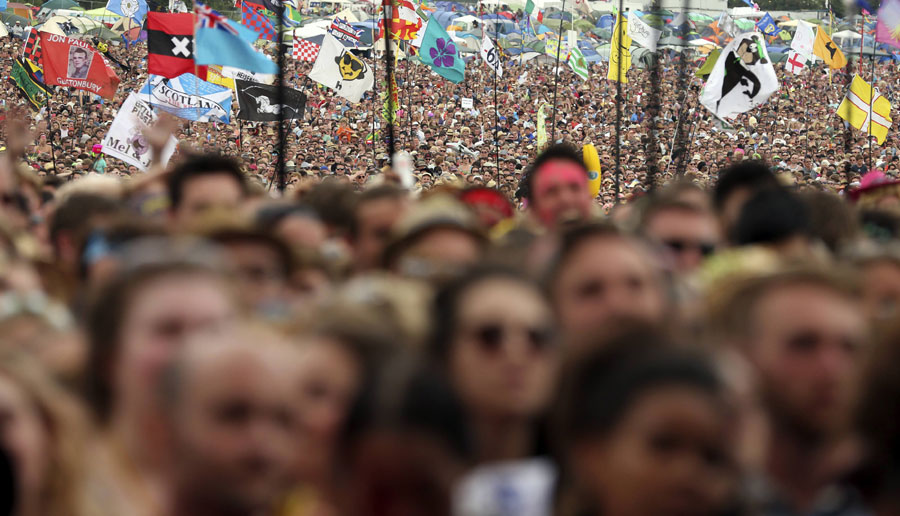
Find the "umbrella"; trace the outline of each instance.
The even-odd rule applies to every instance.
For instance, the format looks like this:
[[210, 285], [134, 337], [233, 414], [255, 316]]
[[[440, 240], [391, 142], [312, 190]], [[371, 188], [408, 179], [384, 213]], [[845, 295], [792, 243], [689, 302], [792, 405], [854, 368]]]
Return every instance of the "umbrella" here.
[[58, 9], [70, 9], [74, 7], [79, 7], [78, 3], [72, 0], [50, 0], [42, 5], [40, 9], [47, 9], [51, 10]]

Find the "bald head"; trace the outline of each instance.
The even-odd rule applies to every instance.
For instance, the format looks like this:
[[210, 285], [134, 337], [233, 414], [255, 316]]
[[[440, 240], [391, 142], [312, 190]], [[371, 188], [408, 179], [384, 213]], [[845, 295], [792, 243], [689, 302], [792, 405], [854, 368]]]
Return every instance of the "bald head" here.
[[270, 509], [289, 485], [289, 470], [293, 453], [293, 415], [291, 406], [292, 348], [277, 336], [260, 328], [240, 324], [236, 329], [226, 334], [204, 334], [190, 341], [168, 375], [167, 396], [173, 472], [171, 476], [176, 503], [176, 513], [249, 515]]

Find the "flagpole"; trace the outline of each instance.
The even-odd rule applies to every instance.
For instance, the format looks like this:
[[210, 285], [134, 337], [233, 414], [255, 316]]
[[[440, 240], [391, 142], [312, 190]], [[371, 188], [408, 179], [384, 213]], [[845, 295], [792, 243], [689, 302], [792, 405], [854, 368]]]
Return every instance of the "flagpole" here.
[[870, 83], [869, 115], [868, 133], [867, 142], [869, 147], [868, 150], [868, 168], [870, 172], [873, 166], [872, 155], [873, 146], [872, 137], [872, 124], [873, 107], [875, 99], [874, 92], [875, 68], [875, 57], [876, 43], [873, 38], [873, 52], [871, 60]]
[[[372, 38], [373, 44], [372, 48], [373, 70], [373, 83], [371, 109], [372, 123], [372, 139], [373, 167], [377, 168], [377, 148], [376, 125], [376, 119], [375, 106], [377, 99], [377, 49], [374, 24], [372, 27]], [[373, 21], [378, 14], [377, 10], [379, 5], [377, 0], [373, 0]], [[385, 28], [386, 35], [389, 28]]]
[[[551, 145], [556, 143], [555, 133], [556, 125], [557, 103], [557, 99], [559, 76], [559, 62], [560, 58], [563, 24], [565, 20], [565, 8], [566, 0], [562, 0], [562, 10], [561, 8], [562, 17], [560, 20], [558, 41], [557, 48], [555, 68], [554, 88], [553, 95], [553, 108], [551, 134]], [[622, 1], [620, 0], [620, 6]]]
[[[652, 55], [653, 60], [651, 64], [650, 73], [650, 91], [648, 96], [650, 100], [649, 109], [645, 109], [645, 116], [649, 118], [649, 147], [645, 150], [648, 160], [648, 183], [651, 185], [655, 184], [658, 170], [659, 141], [657, 120], [661, 109], [660, 72], [660, 49], [657, 47]], [[659, 0], [654, 0], [652, 8], [652, 13], [657, 13], [660, 7]]]
[[278, 87], [277, 92], [277, 103], [279, 104], [278, 115], [278, 153], [277, 172], [278, 188], [283, 197], [286, 187], [285, 155], [286, 149], [286, 137], [284, 113], [285, 99], [285, 69], [283, 42], [283, 35], [285, 8], [284, 0], [280, 0], [278, 4], [277, 33], [276, 37], [277, 47], [277, 60], [278, 68], [277, 83]]
[[862, 13], [862, 8], [860, 8], [860, 43], [859, 66], [859, 73], [861, 77], [863, 74], [863, 59], [864, 37], [865, 32], [864, 29], [864, 25], [865, 17]]
[[616, 50], [617, 54], [616, 87], [616, 107], [615, 130], [616, 139], [615, 150], [615, 156], [614, 191], [615, 195], [614, 204], [618, 204], [620, 191], [621, 161], [621, 124], [622, 110], [621, 101], [622, 45], [622, 33], [621, 14], [624, 8], [623, 0], [619, 0], [619, 8], [616, 14], [615, 26], [617, 46]]
[[494, 18], [495, 35], [493, 44], [497, 55], [497, 66], [493, 66], [494, 75], [493, 79], [494, 101], [495, 123], [493, 136], [495, 144], [495, 180], [499, 188], [500, 183], [499, 142], [498, 138], [499, 124], [499, 110], [497, 90], [497, 71], [500, 64], [499, 44], [497, 40], [498, 26], [497, 19], [498, 1], [494, 8], [495, 20]]
[[[391, 102], [394, 94], [393, 67], [391, 47], [391, 41], [392, 37], [390, 20], [386, 9], [382, 9], [382, 17], [384, 21], [385, 33], [385, 49], [387, 93], [388, 102]], [[393, 119], [386, 120], [388, 153], [387, 157], [390, 167], [393, 168], [393, 162], [395, 150]], [[391, 4], [393, 15], [394, 6]]]

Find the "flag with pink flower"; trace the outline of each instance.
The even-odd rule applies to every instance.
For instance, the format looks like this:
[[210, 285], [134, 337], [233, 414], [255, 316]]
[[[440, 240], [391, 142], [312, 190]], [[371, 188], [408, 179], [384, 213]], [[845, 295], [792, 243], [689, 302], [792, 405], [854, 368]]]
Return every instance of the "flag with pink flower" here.
[[465, 64], [460, 56], [456, 45], [443, 27], [438, 22], [428, 24], [419, 51], [419, 59], [424, 63], [430, 66], [434, 72], [455, 83], [461, 83], [464, 79], [464, 72]]

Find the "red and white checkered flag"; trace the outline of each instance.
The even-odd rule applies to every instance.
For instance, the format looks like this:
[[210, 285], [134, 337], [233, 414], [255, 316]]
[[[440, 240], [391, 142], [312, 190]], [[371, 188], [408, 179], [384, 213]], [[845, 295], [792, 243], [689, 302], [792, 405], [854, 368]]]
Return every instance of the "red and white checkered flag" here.
[[295, 37], [293, 41], [293, 57], [299, 61], [314, 62], [318, 55], [320, 46], [310, 41]]

